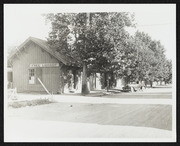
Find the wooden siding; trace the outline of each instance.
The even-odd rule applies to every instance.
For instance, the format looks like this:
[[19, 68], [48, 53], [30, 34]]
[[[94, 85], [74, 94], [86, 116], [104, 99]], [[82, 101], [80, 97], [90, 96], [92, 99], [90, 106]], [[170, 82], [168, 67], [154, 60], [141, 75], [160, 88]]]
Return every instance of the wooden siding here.
[[[13, 83], [14, 87], [16, 87], [18, 92], [44, 91], [43, 86], [42, 88], [41, 84], [36, 84], [30, 85], [28, 82], [28, 77], [29, 77], [28, 73], [29, 65], [35, 63], [60, 63], [60, 67], [62, 65], [61, 64], [57, 59], [53, 57], [48, 53], [42, 49], [37, 45], [35, 43], [31, 42], [18, 57], [15, 58], [13, 62]], [[59, 66], [58, 68], [42, 68], [42, 81], [49, 91], [54, 93], [59, 91], [60, 76], [61, 70]]]

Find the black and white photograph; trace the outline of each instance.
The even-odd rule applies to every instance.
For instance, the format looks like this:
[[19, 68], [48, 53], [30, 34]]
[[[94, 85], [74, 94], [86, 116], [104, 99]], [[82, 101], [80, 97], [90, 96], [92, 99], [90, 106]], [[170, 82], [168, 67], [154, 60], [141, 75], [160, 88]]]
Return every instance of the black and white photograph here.
[[4, 4], [4, 142], [176, 142], [176, 33], [176, 4]]

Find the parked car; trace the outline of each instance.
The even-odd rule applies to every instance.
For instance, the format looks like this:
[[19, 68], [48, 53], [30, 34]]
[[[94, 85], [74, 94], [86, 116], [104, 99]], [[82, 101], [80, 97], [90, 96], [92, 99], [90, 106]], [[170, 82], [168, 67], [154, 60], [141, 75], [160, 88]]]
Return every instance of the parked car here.
[[124, 92], [130, 92], [131, 91], [131, 87], [128, 85], [127, 84], [124, 88], [123, 86], [121, 91]]
[[134, 92], [142, 90], [140, 91], [144, 90], [142, 89], [145, 88], [145, 85], [143, 81], [142, 83], [138, 82], [134, 83], [136, 82], [129, 84], [130, 88], [131, 86], [131, 91], [135, 91]]

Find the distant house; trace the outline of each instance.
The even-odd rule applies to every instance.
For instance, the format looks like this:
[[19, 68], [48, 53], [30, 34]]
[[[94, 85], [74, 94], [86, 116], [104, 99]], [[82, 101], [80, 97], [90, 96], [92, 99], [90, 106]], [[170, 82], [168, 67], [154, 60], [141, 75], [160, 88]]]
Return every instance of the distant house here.
[[[11, 54], [8, 58], [8, 64], [12, 69], [12, 77], [9, 77], [12, 82], [12, 84], [13, 88], [17, 88], [17, 92], [45, 92], [45, 88], [41, 85], [43, 84], [49, 92], [58, 93], [64, 93], [65, 89], [65, 88], [72, 89], [80, 87], [78, 84], [80, 84], [80, 73], [79, 68], [74, 63], [73, 59], [69, 57], [63, 55], [59, 53], [52, 50], [49, 46], [46, 41], [37, 38], [31, 37], [30, 37], [26, 40], [20, 45], [16, 51]], [[67, 82], [69, 82], [73, 83], [73, 87], [67, 87], [70, 86]], [[67, 76], [68, 73], [72, 74], [72, 76]]]

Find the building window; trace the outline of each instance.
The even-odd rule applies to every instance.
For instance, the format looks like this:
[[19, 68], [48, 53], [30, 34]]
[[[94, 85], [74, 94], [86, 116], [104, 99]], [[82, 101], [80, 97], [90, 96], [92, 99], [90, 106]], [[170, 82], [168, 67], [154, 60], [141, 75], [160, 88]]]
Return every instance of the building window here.
[[35, 69], [29, 69], [29, 84], [35, 84]]
[[38, 77], [42, 82], [42, 69], [41, 68], [38, 68], [34, 69], [29, 69], [29, 84], [40, 84], [39, 79], [38, 81]]

